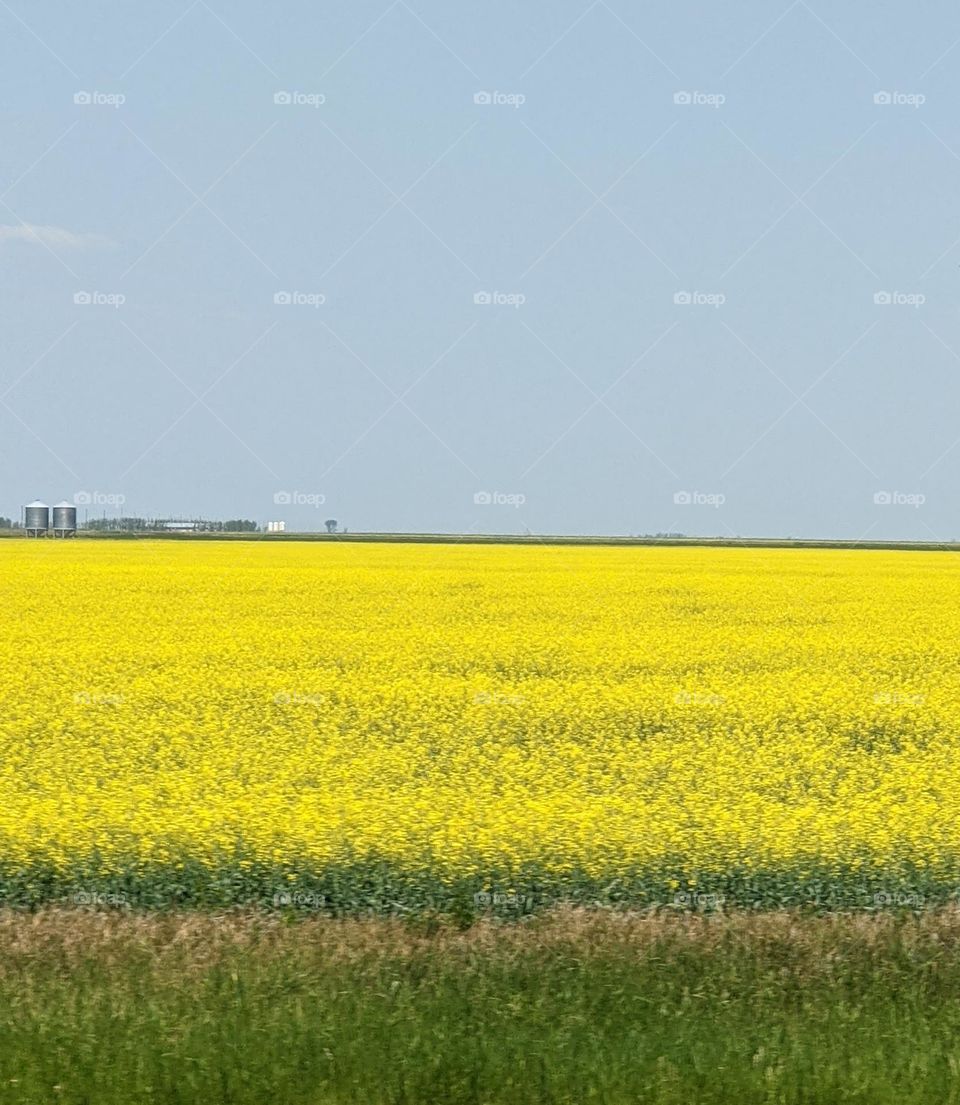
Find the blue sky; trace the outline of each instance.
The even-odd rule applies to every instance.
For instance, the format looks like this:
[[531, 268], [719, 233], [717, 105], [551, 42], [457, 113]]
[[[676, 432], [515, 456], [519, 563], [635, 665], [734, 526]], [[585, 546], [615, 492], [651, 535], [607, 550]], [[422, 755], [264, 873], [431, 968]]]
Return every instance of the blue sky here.
[[758, 3], [633, 6], [620, 2], [451, 5], [432, 0], [273, 5], [179, 0], [142, 5], [0, 2], [4, 96], [0, 124], [0, 272], [4, 346], [0, 369], [0, 513], [16, 515], [22, 501], [78, 497], [92, 511], [285, 519], [289, 528], [319, 528], [328, 516], [353, 530], [646, 534], [650, 532], [932, 539], [960, 538], [960, 115], [957, 111], [960, 10], [953, 5]]

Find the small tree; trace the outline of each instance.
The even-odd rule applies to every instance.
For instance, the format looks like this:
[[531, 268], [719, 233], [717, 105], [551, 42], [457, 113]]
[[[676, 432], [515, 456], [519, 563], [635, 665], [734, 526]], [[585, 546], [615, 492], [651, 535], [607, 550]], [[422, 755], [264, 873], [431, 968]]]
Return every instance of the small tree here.
[[328, 533], [332, 534], [337, 532], [337, 526], [338, 524], [336, 519], [329, 519], [324, 522]]

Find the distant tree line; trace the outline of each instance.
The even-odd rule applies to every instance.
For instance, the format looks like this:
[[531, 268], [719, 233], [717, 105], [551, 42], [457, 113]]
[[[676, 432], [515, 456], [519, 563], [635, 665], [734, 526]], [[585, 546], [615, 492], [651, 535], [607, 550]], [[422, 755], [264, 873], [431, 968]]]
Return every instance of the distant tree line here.
[[[175, 531], [179, 527], [194, 532], [254, 533], [264, 530], [255, 520], [245, 519], [214, 520], [196, 519], [187, 520], [165, 519], [152, 519], [136, 516], [91, 518], [79, 524], [79, 528], [90, 531], [105, 532], [140, 532]], [[19, 521], [0, 516], [0, 530], [22, 528]], [[324, 524], [328, 533], [347, 532], [338, 530], [338, 522], [334, 519], [327, 519]]]
[[94, 518], [82, 523], [79, 528], [95, 531], [137, 531], [155, 528], [153, 524], [146, 519], [135, 517], [113, 517], [109, 518]]
[[[159, 530], [172, 530], [177, 528], [178, 520], [147, 519], [140, 517], [109, 517], [88, 519], [80, 528], [93, 531], [108, 532], [151, 532]], [[259, 532], [260, 528], [257, 522], [249, 519], [233, 519], [224, 521], [196, 519], [182, 522], [183, 526], [195, 532]]]

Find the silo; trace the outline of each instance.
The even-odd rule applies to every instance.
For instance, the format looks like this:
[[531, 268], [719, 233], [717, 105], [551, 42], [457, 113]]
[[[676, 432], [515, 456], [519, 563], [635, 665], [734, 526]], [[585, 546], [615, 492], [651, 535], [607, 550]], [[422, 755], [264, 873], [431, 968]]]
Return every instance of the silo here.
[[52, 508], [52, 529], [54, 537], [69, 537], [75, 535], [77, 527], [77, 513], [76, 506], [66, 501], [62, 501]]
[[49, 527], [49, 507], [38, 499], [26, 505], [24, 509], [24, 521], [26, 536], [31, 537], [45, 536]]

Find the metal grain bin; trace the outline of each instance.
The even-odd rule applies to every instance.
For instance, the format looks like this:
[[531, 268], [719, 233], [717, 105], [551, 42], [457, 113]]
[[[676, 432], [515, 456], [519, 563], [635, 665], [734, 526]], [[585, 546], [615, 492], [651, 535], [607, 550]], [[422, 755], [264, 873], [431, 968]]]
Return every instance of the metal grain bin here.
[[76, 506], [63, 500], [52, 508], [52, 530], [55, 537], [66, 537], [75, 535], [77, 528], [77, 511]]
[[49, 507], [38, 499], [26, 505], [24, 509], [24, 523], [27, 536], [36, 537], [45, 536], [49, 527]]

